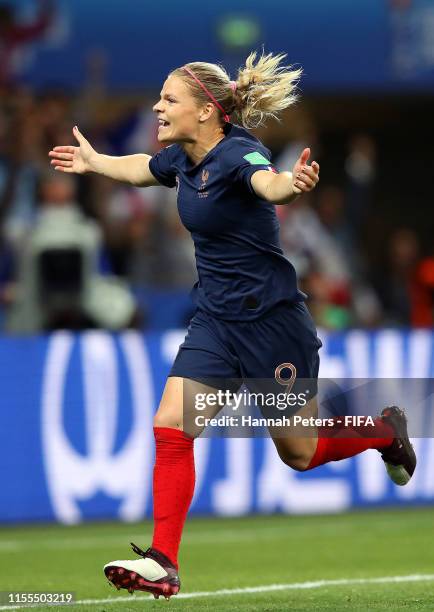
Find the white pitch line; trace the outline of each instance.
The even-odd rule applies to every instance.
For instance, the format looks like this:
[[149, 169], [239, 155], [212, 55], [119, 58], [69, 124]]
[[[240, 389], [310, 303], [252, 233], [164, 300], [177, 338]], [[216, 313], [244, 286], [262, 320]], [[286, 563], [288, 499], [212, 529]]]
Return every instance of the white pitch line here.
[[[222, 589], [215, 591], [206, 591], [187, 593], [182, 593], [174, 597], [174, 600], [183, 599], [191, 599], [203, 597], [208, 597], [262, 593], [289, 590], [296, 590], [315, 589], [324, 587], [378, 584], [386, 584], [412, 582], [425, 582], [434, 581], [434, 574], [415, 574], [417, 575], [397, 576], [390, 576], [371, 578], [322, 580], [297, 583], [262, 585], [262, 586], [227, 589]], [[76, 605], [87, 605], [116, 604], [120, 602], [139, 603], [150, 602], [154, 602], [154, 598], [141, 595], [135, 596], [130, 596], [126, 597], [123, 596], [100, 599], [91, 599], [79, 600], [71, 604], [64, 604], [66, 608]], [[12, 606], [7, 605], [0, 606], [0, 610], [18, 610], [28, 608], [42, 607], [39, 605], [32, 605]]]

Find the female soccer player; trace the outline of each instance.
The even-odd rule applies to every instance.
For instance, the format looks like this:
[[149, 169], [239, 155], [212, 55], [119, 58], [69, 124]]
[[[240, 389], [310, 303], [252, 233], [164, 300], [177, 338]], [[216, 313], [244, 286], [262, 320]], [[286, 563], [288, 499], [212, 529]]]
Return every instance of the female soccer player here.
[[[97, 153], [75, 126], [73, 132], [79, 146], [57, 146], [50, 153], [54, 169], [64, 172], [93, 172], [138, 186], [162, 185], [177, 188], [180, 218], [194, 239], [199, 280], [193, 291], [197, 308], [169, 375], [154, 423], [156, 458], [153, 477], [154, 531], [152, 547], [145, 551], [132, 545], [141, 559], [114, 561], [104, 567], [107, 578], [118, 588], [143, 590], [168, 598], [180, 590], [177, 555], [184, 523], [192, 499], [195, 479], [193, 448], [194, 435], [187, 434], [183, 426], [184, 386], [203, 392], [205, 380], [223, 381], [230, 379], [273, 379], [283, 365], [299, 378], [317, 379], [319, 365], [318, 350], [321, 345], [304, 301], [305, 296], [298, 290], [294, 268], [285, 258], [279, 245], [278, 226], [274, 204], [289, 204], [302, 193], [312, 191], [319, 179], [319, 165], [314, 161], [309, 165], [310, 149], [304, 149], [291, 172], [277, 173], [271, 164], [269, 151], [246, 128], [256, 127], [292, 104], [295, 100], [294, 89], [301, 71], [282, 66], [283, 55], [251, 53], [235, 81], [218, 65], [201, 62], [190, 63], [174, 70], [165, 81], [159, 100], [153, 108], [159, 118], [158, 139], [165, 147], [153, 157], [143, 154], [113, 157]], [[386, 408], [364, 435], [349, 427], [338, 427], [334, 437], [323, 437], [320, 430], [304, 437], [282, 436], [270, 431], [280, 457], [290, 467], [303, 471], [325, 463], [350, 457], [369, 448], [376, 448], [381, 452], [390, 476], [398, 484], [406, 484], [414, 471], [416, 459], [408, 438], [404, 413], [396, 407]], [[316, 401], [312, 400], [301, 412], [305, 415], [317, 415]]]

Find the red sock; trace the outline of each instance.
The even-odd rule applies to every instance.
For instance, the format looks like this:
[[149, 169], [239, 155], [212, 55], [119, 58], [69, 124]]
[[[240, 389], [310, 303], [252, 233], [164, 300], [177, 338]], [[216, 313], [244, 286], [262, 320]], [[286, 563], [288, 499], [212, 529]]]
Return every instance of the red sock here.
[[[379, 449], [387, 447], [392, 443], [395, 434], [393, 428], [389, 425], [383, 422], [381, 418], [374, 419], [374, 425], [359, 427], [339, 427], [332, 433], [328, 427], [319, 428], [317, 447], [315, 452], [308, 467], [310, 469], [326, 463], [330, 461], [337, 461], [354, 456], [368, 449]], [[333, 437], [324, 437], [325, 435], [331, 436]], [[342, 418], [337, 417], [337, 420]]]
[[156, 457], [153, 475], [154, 532], [152, 546], [169, 558], [174, 565], [178, 568], [177, 556], [185, 520], [194, 493], [195, 475], [193, 445], [193, 439], [180, 430], [170, 428], [154, 427], [154, 433], [156, 445]]

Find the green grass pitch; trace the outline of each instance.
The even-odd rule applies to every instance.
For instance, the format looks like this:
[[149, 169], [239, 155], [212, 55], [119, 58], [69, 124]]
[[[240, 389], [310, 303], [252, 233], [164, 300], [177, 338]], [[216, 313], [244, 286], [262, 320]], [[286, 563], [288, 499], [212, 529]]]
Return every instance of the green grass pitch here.
[[[97, 523], [71, 527], [49, 526], [1, 527], [0, 532], [0, 591], [74, 591], [80, 604], [61, 607], [73, 611], [104, 612], [149, 610], [214, 611], [331, 611], [434, 610], [434, 508], [414, 509], [370, 511], [328, 516], [268, 516], [233, 519], [190, 519], [187, 524], [180, 558], [181, 594], [167, 602], [163, 599], [156, 601], [147, 594], [137, 593], [130, 596], [126, 590], [117, 591], [106, 582], [101, 567], [110, 560], [134, 557], [129, 547], [130, 540], [145, 548], [149, 545], [151, 526], [149, 522], [142, 524]], [[39, 611], [53, 608], [39, 606], [31, 609]], [[406, 577], [404, 581], [393, 581], [393, 577]], [[229, 592], [217, 594], [225, 588]]]

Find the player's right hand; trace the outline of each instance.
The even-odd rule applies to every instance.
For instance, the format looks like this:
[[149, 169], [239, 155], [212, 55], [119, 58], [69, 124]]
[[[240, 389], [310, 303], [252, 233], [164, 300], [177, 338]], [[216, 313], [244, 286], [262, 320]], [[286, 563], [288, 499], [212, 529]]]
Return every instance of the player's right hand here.
[[68, 173], [73, 173], [82, 174], [92, 170], [92, 159], [97, 153], [86, 139], [80, 132], [75, 125], [73, 129], [73, 134], [80, 146], [55, 146], [48, 154], [51, 158], [51, 164], [55, 170]]

